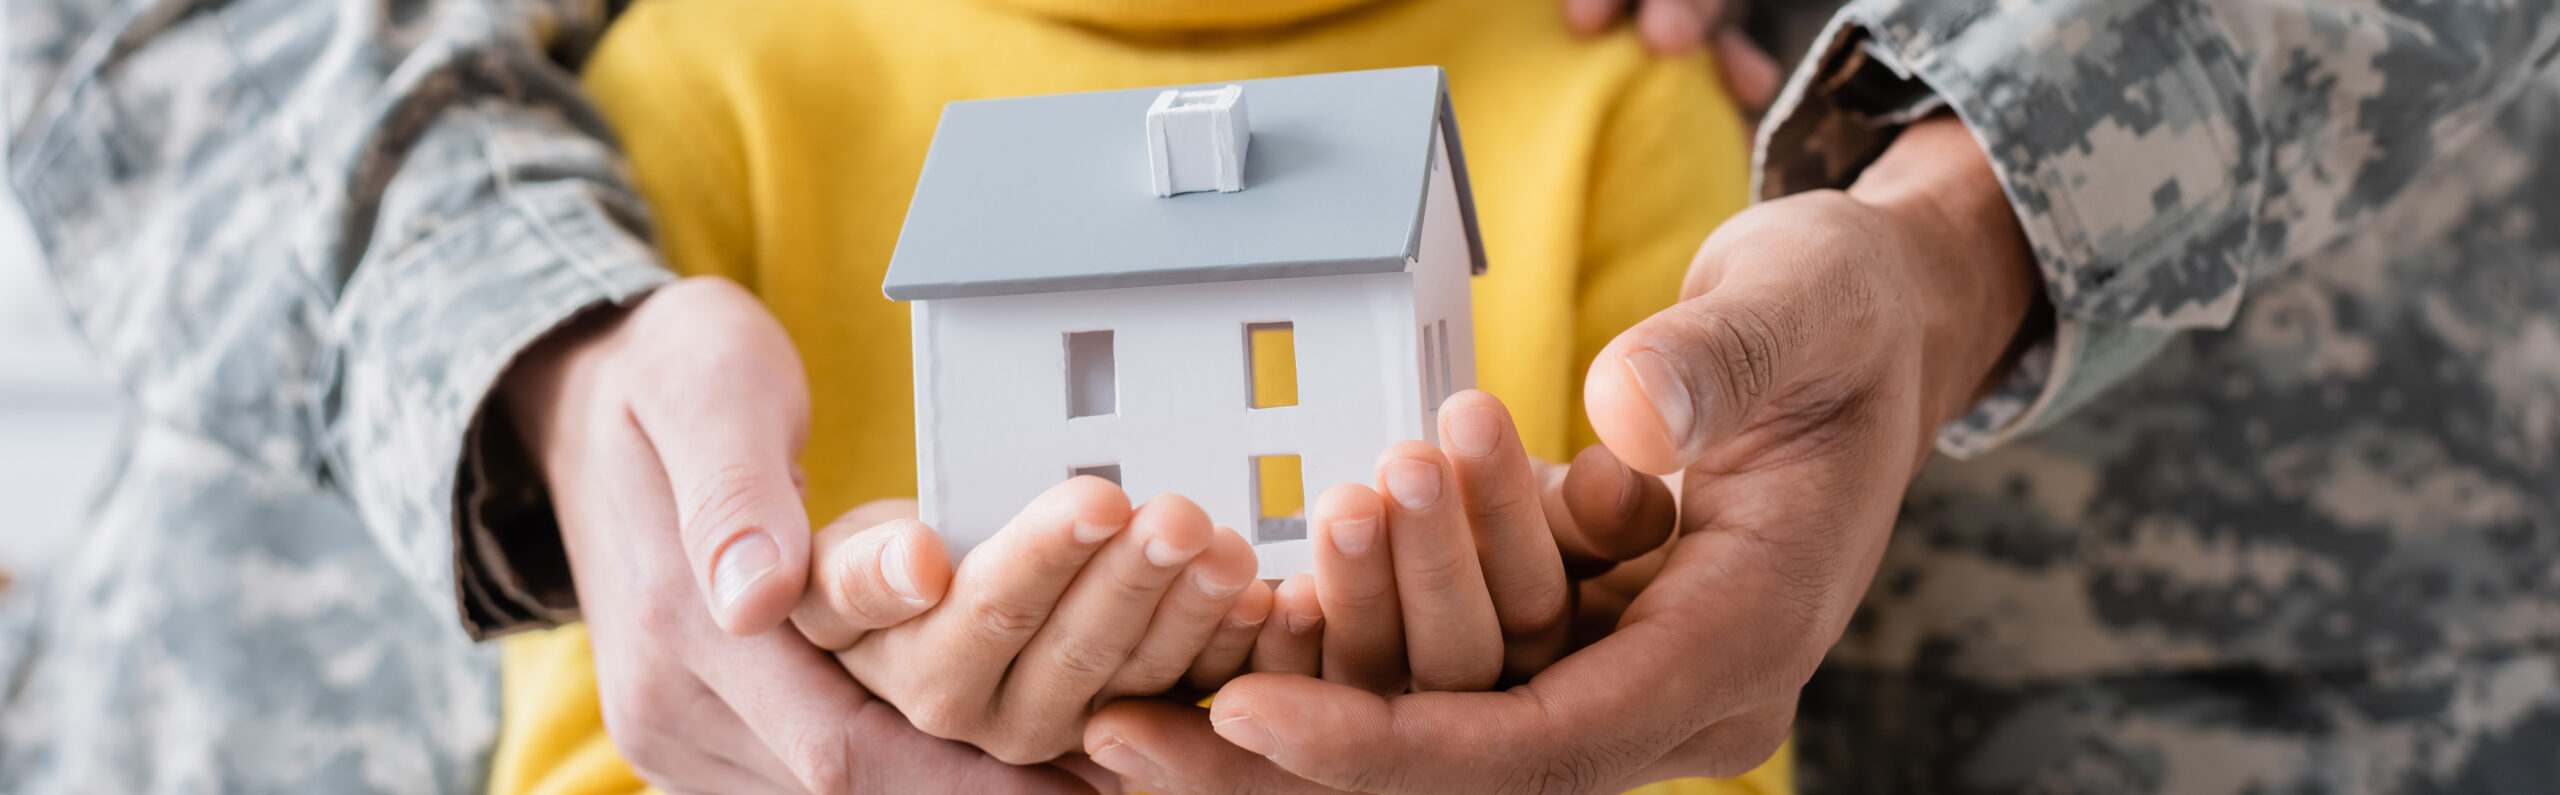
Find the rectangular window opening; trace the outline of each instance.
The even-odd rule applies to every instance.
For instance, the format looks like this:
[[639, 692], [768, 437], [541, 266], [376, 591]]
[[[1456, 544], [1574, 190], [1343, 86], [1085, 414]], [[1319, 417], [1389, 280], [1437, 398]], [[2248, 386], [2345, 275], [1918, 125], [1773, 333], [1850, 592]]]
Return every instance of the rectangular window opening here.
[[1248, 406], [1252, 408], [1269, 408], [1299, 405], [1298, 375], [1293, 323], [1284, 321], [1246, 324], [1247, 380]]
[[1449, 334], [1446, 319], [1436, 321], [1436, 336], [1435, 341], [1438, 366], [1439, 391], [1435, 403], [1444, 402], [1455, 391], [1449, 349]]
[[1090, 475], [1107, 480], [1116, 485], [1123, 485], [1121, 467], [1117, 464], [1100, 464], [1096, 465], [1072, 468], [1069, 473], [1070, 477]]
[[1254, 456], [1250, 459], [1252, 478], [1252, 499], [1255, 521], [1253, 543], [1258, 545], [1290, 540], [1303, 540], [1308, 536], [1304, 508], [1304, 486], [1300, 455], [1281, 455]]
[[1426, 323], [1421, 327], [1421, 369], [1420, 378], [1426, 413], [1436, 413], [1441, 402], [1440, 387], [1438, 380], [1438, 347], [1435, 343], [1435, 332], [1433, 326]]
[[1113, 332], [1109, 330], [1069, 332], [1065, 338], [1067, 368], [1068, 416], [1071, 418], [1116, 415], [1116, 367]]

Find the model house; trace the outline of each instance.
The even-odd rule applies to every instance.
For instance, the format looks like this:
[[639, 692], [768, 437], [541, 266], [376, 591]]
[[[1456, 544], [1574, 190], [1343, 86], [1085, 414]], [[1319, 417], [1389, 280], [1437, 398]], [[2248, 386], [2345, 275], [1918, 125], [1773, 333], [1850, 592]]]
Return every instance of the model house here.
[[1474, 382], [1469, 277], [1486, 269], [1467, 176], [1441, 70], [1422, 67], [1197, 86], [959, 102], [944, 109], [884, 284], [887, 296], [912, 303], [921, 514], [960, 554], [995, 532], [1033, 496], [1077, 473], [1116, 480], [1138, 501], [1163, 492], [1184, 495], [1255, 542], [1266, 578], [1309, 569], [1304, 506], [1333, 483], [1371, 481], [1375, 457], [1394, 440], [1434, 440], [1438, 403]]

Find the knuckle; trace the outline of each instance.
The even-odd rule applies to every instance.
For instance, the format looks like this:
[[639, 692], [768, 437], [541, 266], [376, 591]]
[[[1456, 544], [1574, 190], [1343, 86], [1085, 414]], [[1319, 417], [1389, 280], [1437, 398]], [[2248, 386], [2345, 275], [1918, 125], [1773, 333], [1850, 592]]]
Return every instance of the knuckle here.
[[1396, 606], [1394, 586], [1390, 583], [1381, 581], [1362, 584], [1348, 584], [1334, 593], [1335, 599], [1322, 605], [1324, 612], [1331, 615], [1354, 616], [1383, 615], [1385, 611]]
[[831, 730], [812, 729], [795, 732], [786, 742], [786, 754], [795, 774], [805, 785], [818, 792], [843, 792], [852, 790], [856, 766], [852, 758], [852, 745], [844, 735]]
[[1515, 634], [1533, 633], [1563, 622], [1567, 617], [1569, 599], [1568, 586], [1561, 578], [1535, 577], [1497, 593], [1495, 605], [1498, 619], [1505, 632]]
[[1070, 642], [1059, 646], [1052, 660], [1064, 674], [1078, 681], [1087, 681], [1107, 676], [1115, 671], [1123, 659], [1123, 655], [1101, 646], [1084, 642]]
[[1063, 533], [1033, 543], [1023, 554], [1033, 566], [1040, 570], [1056, 572], [1073, 572], [1084, 566], [1091, 556], [1089, 552], [1077, 548], [1068, 535]]
[[1522, 769], [1516, 791], [1557, 794], [1593, 792], [1635, 766], [1636, 750], [1615, 742], [1577, 743]]
[[1534, 489], [1516, 489], [1507, 484], [1498, 484], [1491, 487], [1471, 489], [1467, 503], [1469, 518], [1479, 524], [1500, 522], [1512, 517], [1519, 517], [1524, 520], [1544, 518], [1544, 510]]
[[881, 592], [885, 586], [873, 572], [877, 570], [870, 558], [848, 556], [835, 561], [827, 588], [836, 613], [861, 629], [875, 629], [889, 626], [903, 620], [905, 616], [891, 614], [886, 595]]
[[1137, 570], [1129, 566], [1105, 565], [1101, 567], [1102, 582], [1111, 598], [1116, 602], [1133, 603], [1152, 601], [1155, 593], [1163, 587], [1159, 576]]
[[1715, 382], [1739, 405], [1760, 400], [1774, 387], [1776, 359], [1780, 342], [1780, 327], [1770, 312], [1755, 304], [1746, 303], [1705, 315], [1701, 322], [1702, 340], [1719, 376]]
[[1399, 588], [1416, 595], [1443, 598], [1461, 590], [1461, 586], [1469, 575], [1482, 576], [1471, 556], [1458, 554], [1432, 554], [1417, 556], [1397, 568]]
[[[688, 486], [678, 505], [685, 532], [698, 544], [715, 544], [725, 539], [714, 534], [717, 529], [737, 527], [750, 515], [755, 505], [750, 497], [758, 472], [748, 465], [732, 462], [713, 468], [703, 478]], [[706, 554], [715, 550], [703, 549]]]
[[1525, 792], [1547, 793], [1558, 795], [1586, 793], [1598, 787], [1603, 763], [1590, 753], [1577, 749], [1560, 755], [1531, 769], [1526, 782], [1517, 790]]
[[991, 592], [981, 592], [971, 598], [967, 612], [967, 626], [983, 641], [1005, 641], [1026, 636], [1036, 631], [1045, 620], [1045, 615], [1037, 609]]
[[1009, 738], [986, 745], [986, 749], [989, 754], [1005, 764], [1019, 766], [1045, 763], [1059, 756], [1059, 752], [1043, 750], [1046, 746], [1028, 739], [1018, 738]]
[[940, 739], [953, 740], [964, 740], [975, 733], [982, 722], [977, 719], [978, 711], [946, 693], [935, 693], [917, 699], [911, 707], [902, 711], [912, 725], [921, 732]]
[[666, 637], [680, 632], [682, 627], [702, 609], [701, 605], [671, 594], [679, 593], [674, 588], [658, 590], [638, 600], [633, 613], [633, 619], [644, 637]]

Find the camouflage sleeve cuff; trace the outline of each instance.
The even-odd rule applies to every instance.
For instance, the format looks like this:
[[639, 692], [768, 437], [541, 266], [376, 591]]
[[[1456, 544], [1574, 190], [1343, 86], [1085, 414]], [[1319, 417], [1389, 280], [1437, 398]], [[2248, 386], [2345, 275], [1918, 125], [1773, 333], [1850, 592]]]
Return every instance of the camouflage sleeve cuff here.
[[[2219, 39], [2197, 31], [2202, 21], [2167, 12], [2143, 20], [2157, 40], [2118, 42], [2129, 65], [2104, 75], [2085, 66], [2089, 50], [2050, 39], [2091, 34], [2081, 16], [2123, 12], [2113, 0], [2020, 5], [1983, 2], [1902, 3], [1863, 0], [1843, 9], [1819, 38], [1773, 107], [1755, 155], [1755, 194], [1763, 199], [1848, 184], [1907, 125], [1938, 110], [1953, 110], [1981, 142], [2032, 247], [2057, 316], [2050, 335], [2033, 341], [1989, 396], [1940, 430], [1937, 447], [1951, 456], [1969, 457], [2062, 417], [2137, 368], [2180, 330], [2228, 324], [2245, 285], [2242, 251], [2252, 214], [2228, 175], [2242, 170], [2227, 130], [2218, 135], [2214, 123], [2229, 71], [2203, 52], [2220, 53]], [[2157, 109], [2150, 130], [2114, 127], [2119, 104], [2139, 102]]]
[[594, 307], [631, 301], [671, 277], [642, 238], [634, 199], [590, 180], [500, 185], [503, 195], [438, 224], [438, 231], [404, 248], [398, 257], [360, 268], [337, 308], [342, 374], [330, 433], [347, 489], [392, 560], [431, 603], [455, 604], [465, 630], [478, 638], [575, 619], [575, 608], [554, 520], [539, 477], [492, 403], [497, 382], [516, 356], [550, 331]]

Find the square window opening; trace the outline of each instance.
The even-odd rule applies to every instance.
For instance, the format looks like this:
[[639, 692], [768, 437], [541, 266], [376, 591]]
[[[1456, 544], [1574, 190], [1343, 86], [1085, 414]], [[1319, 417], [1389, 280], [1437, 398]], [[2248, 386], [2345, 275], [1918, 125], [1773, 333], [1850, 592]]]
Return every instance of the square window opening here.
[[1250, 459], [1252, 501], [1255, 521], [1253, 543], [1258, 545], [1290, 540], [1303, 540], [1308, 536], [1304, 508], [1304, 484], [1300, 455], [1280, 455], [1255, 456]]
[[1111, 330], [1069, 332], [1065, 337], [1068, 418], [1116, 415], [1116, 369], [1114, 336]]
[[1122, 472], [1120, 464], [1100, 464], [1088, 466], [1070, 468], [1069, 477], [1090, 475], [1104, 479], [1116, 485], [1123, 485]]
[[1252, 408], [1270, 408], [1299, 405], [1298, 374], [1293, 322], [1247, 323], [1245, 338], [1247, 361], [1247, 390], [1248, 406]]

